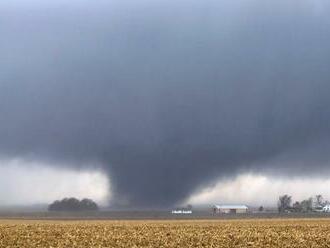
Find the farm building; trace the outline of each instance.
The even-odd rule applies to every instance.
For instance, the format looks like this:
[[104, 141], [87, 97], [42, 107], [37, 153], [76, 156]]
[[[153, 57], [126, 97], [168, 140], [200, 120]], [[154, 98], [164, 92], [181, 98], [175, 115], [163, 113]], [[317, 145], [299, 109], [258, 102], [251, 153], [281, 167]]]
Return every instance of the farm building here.
[[326, 213], [330, 212], [330, 205], [328, 204], [324, 206], [322, 210], [324, 211], [322, 212], [328, 212]]
[[243, 213], [247, 213], [248, 209], [249, 208], [245, 205], [214, 205], [213, 210], [214, 213], [218, 213], [220, 214], [222, 213], [227, 214], [232, 213], [230, 214]]

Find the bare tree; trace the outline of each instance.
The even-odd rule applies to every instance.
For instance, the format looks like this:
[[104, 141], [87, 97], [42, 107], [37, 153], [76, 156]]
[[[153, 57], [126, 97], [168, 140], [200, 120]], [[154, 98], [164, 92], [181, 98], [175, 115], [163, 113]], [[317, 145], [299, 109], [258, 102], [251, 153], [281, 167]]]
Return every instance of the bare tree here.
[[316, 207], [319, 207], [324, 205], [323, 199], [322, 195], [318, 194], [320, 195], [316, 195], [315, 198]]
[[293, 205], [292, 207], [295, 212], [302, 212], [302, 207], [300, 202], [298, 201], [296, 201]]
[[302, 211], [303, 212], [311, 212], [313, 209], [313, 201], [312, 197], [308, 198], [310, 199], [304, 200], [300, 203]]
[[290, 209], [291, 207], [292, 197], [286, 194], [281, 196], [280, 195], [278, 202], [278, 211], [280, 212], [284, 212]]

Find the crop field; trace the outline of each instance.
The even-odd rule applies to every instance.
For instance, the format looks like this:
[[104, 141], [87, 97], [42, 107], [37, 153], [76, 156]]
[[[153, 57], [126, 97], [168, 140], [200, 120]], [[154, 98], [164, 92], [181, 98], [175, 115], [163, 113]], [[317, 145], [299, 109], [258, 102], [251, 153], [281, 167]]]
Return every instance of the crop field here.
[[186, 220], [128, 221], [74, 221], [0, 220], [0, 247], [18, 247], [22, 248], [31, 247], [61, 247], [65, 248], [76, 247], [188, 247], [330, 247], [330, 220], [324, 219], [279, 219], [269, 220], [258, 219], [254, 220]]

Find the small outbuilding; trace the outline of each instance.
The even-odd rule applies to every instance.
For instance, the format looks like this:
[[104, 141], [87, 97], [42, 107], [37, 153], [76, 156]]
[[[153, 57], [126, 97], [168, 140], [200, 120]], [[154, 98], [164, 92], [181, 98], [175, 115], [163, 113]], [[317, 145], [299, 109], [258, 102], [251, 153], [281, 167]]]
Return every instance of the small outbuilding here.
[[228, 214], [232, 214], [247, 213], [248, 211], [248, 207], [245, 205], [214, 205], [213, 210], [213, 211], [216, 215], [216, 213], [222, 214], [220, 213]]
[[330, 211], [330, 205], [328, 204], [324, 206], [322, 210], [323, 210], [323, 212], [329, 213]]

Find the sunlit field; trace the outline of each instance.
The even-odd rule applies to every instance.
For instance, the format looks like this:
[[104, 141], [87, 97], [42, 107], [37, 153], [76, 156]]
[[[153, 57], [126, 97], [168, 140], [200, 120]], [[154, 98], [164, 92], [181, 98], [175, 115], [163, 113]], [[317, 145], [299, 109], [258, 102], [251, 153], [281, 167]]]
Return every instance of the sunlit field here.
[[244, 247], [330, 247], [330, 220], [322, 219], [277, 219], [275, 220], [208, 220], [174, 221], [170, 220], [158, 221], [64, 221], [50, 221], [0, 220], [0, 247], [123, 247]]

